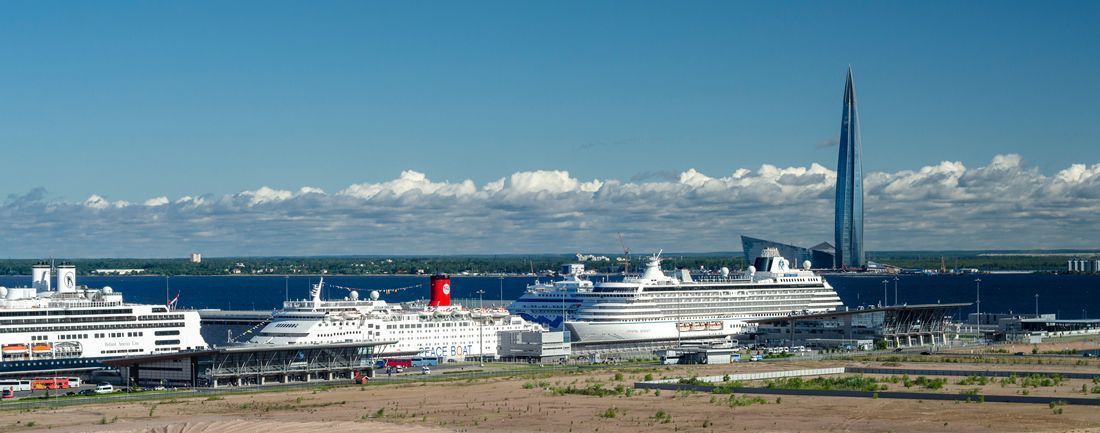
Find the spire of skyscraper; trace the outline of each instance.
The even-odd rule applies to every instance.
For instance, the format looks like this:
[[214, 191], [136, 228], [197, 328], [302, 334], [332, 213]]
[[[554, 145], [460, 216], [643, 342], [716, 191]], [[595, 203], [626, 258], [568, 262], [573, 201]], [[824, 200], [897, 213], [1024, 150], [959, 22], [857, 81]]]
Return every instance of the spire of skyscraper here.
[[839, 143], [839, 152], [837, 170], [835, 212], [835, 264], [837, 268], [857, 268], [865, 265], [863, 242], [863, 187], [860, 134], [855, 92], [851, 66], [849, 66], [844, 93], [842, 122]]

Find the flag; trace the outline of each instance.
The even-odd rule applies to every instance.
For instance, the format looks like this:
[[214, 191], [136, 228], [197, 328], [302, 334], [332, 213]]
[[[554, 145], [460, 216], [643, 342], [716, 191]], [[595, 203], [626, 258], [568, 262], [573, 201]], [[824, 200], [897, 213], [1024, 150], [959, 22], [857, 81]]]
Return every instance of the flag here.
[[177, 295], [171, 300], [167, 303], [167, 306], [170, 311], [173, 310], [178, 302], [180, 294], [177, 291]]

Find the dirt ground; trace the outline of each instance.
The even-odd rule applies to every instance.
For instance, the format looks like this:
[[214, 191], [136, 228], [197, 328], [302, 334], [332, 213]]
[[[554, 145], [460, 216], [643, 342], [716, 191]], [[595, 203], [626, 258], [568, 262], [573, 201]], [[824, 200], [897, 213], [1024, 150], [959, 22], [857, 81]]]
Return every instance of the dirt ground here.
[[[329, 389], [285, 391], [125, 403], [74, 406], [50, 410], [0, 411], [0, 431], [103, 432], [259, 432], [274, 433], [368, 431], [381, 433], [448, 432], [729, 432], [744, 431], [827, 432], [1100, 432], [1100, 407], [1064, 406], [1054, 409], [1045, 405], [824, 397], [764, 396], [747, 406], [730, 405], [728, 395], [640, 392], [602, 397], [555, 393], [552, 389], [573, 386], [629, 387], [649, 374], [654, 378], [716, 375], [741, 372], [851, 365], [905, 367], [931, 369], [986, 369], [1100, 372], [1100, 364], [1095, 359], [1087, 365], [991, 365], [962, 363], [906, 362], [802, 361], [775, 363], [741, 363], [722, 366], [624, 367], [595, 371], [559, 371], [502, 378], [445, 382], [333, 387]], [[1031, 395], [1083, 396], [1079, 389], [1092, 381], [1073, 380], [1056, 387], [1031, 388]], [[992, 383], [982, 386], [958, 386], [959, 377], [949, 377], [945, 392], [957, 393], [961, 389], [982, 388], [983, 392], [1016, 394], [1022, 387]], [[891, 391], [902, 386], [889, 384]]]

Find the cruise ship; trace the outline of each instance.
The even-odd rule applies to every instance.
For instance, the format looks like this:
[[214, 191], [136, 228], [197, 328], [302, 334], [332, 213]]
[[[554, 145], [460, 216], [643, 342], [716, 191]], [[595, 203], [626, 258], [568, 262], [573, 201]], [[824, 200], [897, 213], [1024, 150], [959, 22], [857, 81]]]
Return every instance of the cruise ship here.
[[334, 343], [372, 341], [398, 341], [381, 349], [382, 354], [410, 354], [460, 360], [469, 357], [498, 357], [499, 332], [524, 330], [541, 331], [545, 328], [501, 309], [470, 309], [450, 303], [450, 280], [445, 275], [431, 276], [431, 292], [429, 304], [407, 308], [381, 300], [377, 291], [370, 292], [369, 299], [360, 299], [357, 291], [350, 290], [347, 297], [341, 300], [322, 300], [320, 294], [324, 284], [323, 280], [311, 287], [310, 300], [284, 302], [284, 308], [244, 344], [274, 344], [278, 345]]
[[527, 320], [543, 325], [552, 330], [563, 330], [564, 321], [581, 306], [586, 296], [592, 293], [594, 287], [593, 282], [583, 278], [585, 268], [583, 264], [570, 264], [561, 266], [563, 279], [544, 283], [537, 281], [533, 284], [528, 286], [526, 292], [519, 298], [508, 305], [507, 310]]
[[722, 276], [694, 278], [687, 270], [681, 270], [678, 276], [668, 276], [660, 269], [660, 253], [650, 258], [643, 274], [637, 277], [629, 277], [620, 282], [602, 282], [595, 285], [591, 292], [578, 296], [581, 304], [565, 323], [574, 340], [584, 342], [600, 342], [713, 338], [744, 334], [753, 330], [747, 320], [827, 312], [843, 306], [840, 298], [826, 280], [809, 270], [809, 263], [805, 263], [802, 269], [792, 269], [788, 261], [773, 248], [767, 248], [743, 274], [732, 276], [725, 269]]
[[57, 286], [55, 291], [51, 283], [51, 266], [46, 263], [32, 266], [32, 286], [16, 288], [0, 287], [0, 374], [12, 374], [100, 368], [103, 359], [189, 350], [204, 349], [206, 345], [199, 332], [199, 315], [192, 311], [172, 311], [166, 306], [123, 303], [122, 295], [108, 287], [93, 289], [76, 285], [76, 267], [64, 263], [57, 267]]

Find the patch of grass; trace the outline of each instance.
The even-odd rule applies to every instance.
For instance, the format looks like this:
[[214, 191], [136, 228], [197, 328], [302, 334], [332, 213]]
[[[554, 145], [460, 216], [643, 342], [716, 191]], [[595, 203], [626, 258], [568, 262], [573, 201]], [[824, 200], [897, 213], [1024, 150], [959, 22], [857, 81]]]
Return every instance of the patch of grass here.
[[211, 396], [207, 398], [206, 397], [206, 401], [217, 401], [224, 400], [224, 397], [222, 396], [214, 395], [216, 396]]
[[612, 419], [617, 417], [619, 413], [619, 409], [614, 407], [610, 407], [598, 415], [599, 417]]
[[968, 376], [956, 382], [959, 385], [966, 386], [979, 385], [983, 386], [988, 384], [992, 379], [982, 376]]
[[876, 379], [860, 375], [855, 376], [841, 377], [818, 377], [813, 379], [807, 380], [797, 377], [774, 379], [766, 381], [766, 387], [770, 388], [787, 389], [841, 390], [869, 391], [871, 392], [879, 390], [879, 386]]
[[657, 421], [661, 423], [667, 423], [671, 422], [671, 415], [662, 409], [659, 409], [655, 414], [653, 418]]

